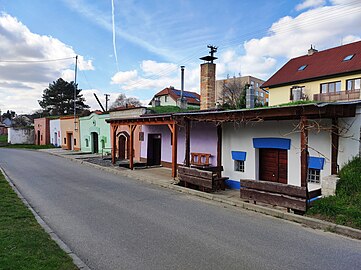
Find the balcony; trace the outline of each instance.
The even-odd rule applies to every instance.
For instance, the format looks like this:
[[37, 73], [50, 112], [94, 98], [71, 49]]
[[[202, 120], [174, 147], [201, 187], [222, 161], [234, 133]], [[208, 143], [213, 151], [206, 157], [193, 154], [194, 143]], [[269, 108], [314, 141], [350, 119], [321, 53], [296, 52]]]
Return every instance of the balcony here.
[[325, 102], [344, 101], [356, 100], [361, 99], [360, 96], [360, 89], [356, 89], [358, 90], [346, 91], [341, 91], [329, 93], [325, 93], [315, 94], [313, 95], [313, 99], [314, 101]]

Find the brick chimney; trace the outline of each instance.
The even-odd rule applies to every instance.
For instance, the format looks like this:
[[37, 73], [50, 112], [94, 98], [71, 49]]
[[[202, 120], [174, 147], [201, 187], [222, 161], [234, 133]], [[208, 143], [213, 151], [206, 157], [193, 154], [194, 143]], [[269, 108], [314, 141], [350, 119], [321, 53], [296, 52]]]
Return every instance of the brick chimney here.
[[209, 45], [208, 44], [208, 48], [210, 48], [210, 55], [199, 59], [203, 60], [207, 62], [200, 65], [200, 93], [201, 97], [200, 104], [200, 109], [203, 110], [212, 109], [216, 107], [216, 93], [215, 84], [216, 66], [213, 62], [213, 60], [218, 59], [212, 55], [217, 51], [217, 47]]

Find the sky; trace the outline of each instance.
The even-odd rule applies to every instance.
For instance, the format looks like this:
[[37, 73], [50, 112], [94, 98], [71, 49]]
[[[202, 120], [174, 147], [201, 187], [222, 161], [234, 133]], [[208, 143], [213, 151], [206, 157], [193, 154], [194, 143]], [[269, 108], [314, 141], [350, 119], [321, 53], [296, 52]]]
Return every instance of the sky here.
[[249, 75], [266, 80], [291, 58], [306, 54], [312, 44], [318, 51], [361, 40], [361, 0], [355, 0], [171, 0], [30, 0], [0, 0], [0, 111], [14, 110], [17, 114], [31, 113], [40, 109], [38, 102], [46, 88], [60, 77], [68, 81], [75, 81], [75, 56], [78, 55], [77, 83], [92, 110], [100, 109], [93, 95], [97, 94], [101, 101], [105, 104], [105, 94], [110, 94], [110, 104], [122, 92], [128, 97], [136, 97], [145, 105], [150, 101], [154, 94], [169, 86], [180, 88], [180, 66], [185, 65], [185, 90], [199, 92], [200, 83], [199, 74], [200, 57], [208, 55], [207, 45], [217, 46], [216, 61], [217, 79], [223, 79], [229, 76]]

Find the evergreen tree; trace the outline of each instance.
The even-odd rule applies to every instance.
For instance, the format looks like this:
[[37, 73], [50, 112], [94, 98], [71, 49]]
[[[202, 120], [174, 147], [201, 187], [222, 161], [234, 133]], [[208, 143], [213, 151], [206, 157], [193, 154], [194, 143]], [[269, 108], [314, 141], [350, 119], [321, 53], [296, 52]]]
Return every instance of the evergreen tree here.
[[60, 77], [55, 83], [55, 81], [46, 88], [43, 92], [42, 100], [38, 101], [43, 110], [47, 112], [51, 115], [59, 115], [74, 114], [74, 90], [76, 87], [76, 111], [79, 115], [81, 113], [86, 109], [90, 107], [85, 104], [85, 99], [81, 93], [82, 89], [77, 89], [77, 85], [73, 81], [69, 82], [65, 81]]

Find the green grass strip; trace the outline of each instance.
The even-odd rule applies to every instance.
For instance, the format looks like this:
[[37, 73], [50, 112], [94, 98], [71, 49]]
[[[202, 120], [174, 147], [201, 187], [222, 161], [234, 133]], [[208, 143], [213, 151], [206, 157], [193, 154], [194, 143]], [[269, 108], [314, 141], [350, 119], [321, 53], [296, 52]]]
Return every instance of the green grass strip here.
[[72, 260], [50, 237], [37, 222], [30, 210], [23, 204], [4, 177], [0, 171], [0, 270], [20, 270], [24, 269], [31, 270], [46, 270], [51, 269], [68, 270], [77, 269]]

